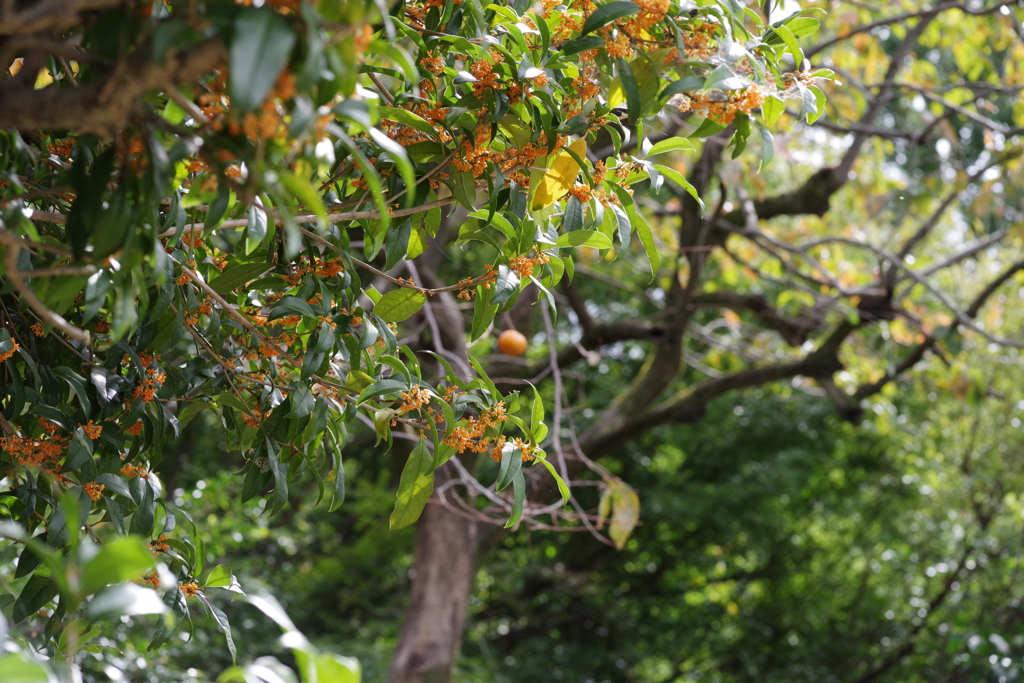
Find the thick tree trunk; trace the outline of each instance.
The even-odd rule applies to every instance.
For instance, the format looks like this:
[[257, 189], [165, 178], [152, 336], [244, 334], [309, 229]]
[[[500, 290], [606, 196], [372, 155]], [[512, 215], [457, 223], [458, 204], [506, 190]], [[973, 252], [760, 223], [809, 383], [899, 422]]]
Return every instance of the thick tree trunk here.
[[479, 543], [478, 523], [456, 515], [432, 500], [417, 523], [417, 532], [411, 600], [389, 673], [388, 683], [449, 683], [460, 648], [469, 597], [474, 582], [476, 554]]

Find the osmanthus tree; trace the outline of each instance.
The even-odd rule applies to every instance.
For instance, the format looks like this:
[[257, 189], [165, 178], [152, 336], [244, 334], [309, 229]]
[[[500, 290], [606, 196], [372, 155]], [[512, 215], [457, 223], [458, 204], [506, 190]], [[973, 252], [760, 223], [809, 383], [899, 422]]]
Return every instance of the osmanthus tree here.
[[[847, 415], [934, 349], [946, 354], [951, 343], [1014, 344], [998, 331], [999, 316], [975, 322], [1024, 262], [1008, 260], [1014, 166], [1010, 135], [1022, 112], [985, 105], [1001, 96], [1011, 104], [1021, 69], [1018, 20], [1010, 2], [977, 9], [948, 2], [878, 18], [844, 10], [821, 44], [803, 53], [799, 40], [817, 31], [821, 12], [774, 16], [770, 8], [723, 2], [422, 3], [172, 2], [147, 4], [109, 0], [39, 0], [0, 9], [3, 263], [2, 399], [4, 536], [23, 545], [5, 612], [31, 647], [71, 663], [97, 623], [119, 615], [169, 612], [155, 627], [153, 648], [189, 626], [193, 603], [209, 613], [231, 639], [226, 615], [209, 600], [208, 588], [238, 589], [224, 566], [207, 571], [202, 530], [161, 496], [160, 449], [205, 409], [216, 413], [239, 460], [244, 499], [268, 495], [271, 513], [289, 505], [288, 482], [312, 477], [332, 508], [344, 500], [343, 453], [353, 425], [364, 421], [384, 441], [413, 443], [398, 486], [393, 529], [419, 521], [412, 602], [390, 677], [393, 681], [447, 680], [458, 649], [482, 525], [594, 526], [569, 485], [590, 470], [602, 475], [613, 542], [622, 544], [636, 522], [637, 495], [593, 460], [659, 423], [700, 419], [706, 402], [729, 391], [790, 378], [831, 397]], [[830, 198], [850, 182], [862, 152], [912, 154], [922, 143], [947, 138], [946, 194], [915, 190], [895, 224], [882, 206], [855, 228], [789, 217], [826, 215]], [[564, 368], [618, 342], [642, 342], [650, 357], [627, 389], [578, 431], [569, 430]], [[614, 320], [573, 288], [577, 257], [619, 262], [650, 289], [654, 312], [644, 320]], [[781, 160], [807, 182], [757, 181], [756, 170], [777, 152], [771, 132], [783, 115], [826, 127], [815, 154]], [[479, 359], [490, 346], [495, 320], [544, 327], [548, 347], [494, 381]], [[832, 76], [805, 63], [826, 54], [854, 85], [834, 95], [830, 122], [820, 80]], [[942, 83], [934, 70], [902, 71], [919, 51], [953, 62], [965, 79]], [[982, 193], [990, 211], [961, 227], [945, 217], [950, 205]], [[555, 311], [564, 296], [579, 339], [558, 348]], [[300, 662], [348, 666], [299, 646]], [[919, 180], [877, 175], [875, 191]], [[960, 287], [954, 273], [967, 267], [985, 278]], [[897, 113], [920, 129], [892, 129]], [[724, 311], [721, 325], [704, 320], [707, 311]]]

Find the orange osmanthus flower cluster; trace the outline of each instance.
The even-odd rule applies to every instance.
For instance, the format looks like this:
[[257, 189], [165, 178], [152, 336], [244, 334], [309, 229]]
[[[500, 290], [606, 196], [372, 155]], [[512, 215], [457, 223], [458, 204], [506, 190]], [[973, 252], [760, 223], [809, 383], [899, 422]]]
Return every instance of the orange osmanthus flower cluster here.
[[194, 582], [186, 582], [188, 583], [179, 584], [179, 587], [186, 598], [191, 598], [196, 597], [200, 591], [199, 586]]
[[18, 343], [12, 340], [12, 348], [8, 351], [0, 353], [0, 362], [6, 361], [13, 357], [14, 355], [20, 347]]
[[504, 402], [500, 401], [493, 408], [480, 414], [480, 417], [469, 417], [462, 420], [462, 424], [455, 426], [449, 435], [444, 438], [444, 442], [458, 453], [468, 450], [472, 452], [481, 453], [491, 450], [494, 437], [485, 436], [486, 431], [496, 427], [507, 420]]
[[399, 409], [400, 414], [416, 410], [429, 403], [432, 397], [431, 391], [424, 389], [420, 389], [419, 385], [415, 385], [407, 392], [401, 392], [398, 396], [402, 399], [403, 404]]
[[678, 98], [677, 105], [682, 112], [691, 111], [722, 125], [728, 125], [732, 123], [738, 113], [748, 114], [755, 108], [760, 106], [764, 102], [765, 94], [763, 89], [760, 85], [752, 83], [747, 87], [740, 90], [729, 91], [726, 99], [719, 101], [714, 100], [708, 95], [697, 93], [688, 93]]
[[149, 542], [150, 550], [154, 555], [157, 554], [167, 552], [170, 550], [170, 545], [166, 543], [166, 534], [161, 534], [157, 539]]
[[95, 482], [87, 482], [83, 487], [88, 497], [94, 502], [100, 499], [105, 488], [105, 484], [99, 484]]
[[150, 364], [143, 360], [143, 366], [145, 369], [146, 375], [135, 389], [133, 395], [133, 399], [141, 398], [146, 403], [153, 401], [157, 392], [166, 379], [166, 375], [160, 372], [155, 368], [147, 366]]

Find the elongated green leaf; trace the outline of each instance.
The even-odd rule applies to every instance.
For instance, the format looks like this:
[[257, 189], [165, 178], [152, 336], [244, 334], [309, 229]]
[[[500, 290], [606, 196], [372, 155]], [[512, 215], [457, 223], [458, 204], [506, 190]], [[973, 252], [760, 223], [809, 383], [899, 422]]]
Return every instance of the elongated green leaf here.
[[434, 462], [425, 441], [421, 439], [414, 448], [408, 459], [401, 475], [395, 508], [390, 518], [390, 530], [396, 530], [414, 523], [420, 516], [433, 490], [434, 480]]
[[695, 187], [678, 171], [672, 168], [658, 164], [654, 164], [655, 168], [681, 187], [697, 201], [700, 206], [702, 213], [705, 208], [703, 201], [699, 196]]
[[420, 310], [426, 301], [426, 295], [421, 291], [405, 288], [399, 288], [385, 293], [374, 307], [374, 313], [385, 322], [400, 322], [407, 319]]
[[493, 286], [493, 291], [490, 304], [499, 304], [503, 303], [513, 296], [519, 289], [521, 282], [519, 276], [505, 265], [500, 265], [498, 269], [498, 273]]
[[3, 674], [2, 680], [14, 683], [57, 683], [57, 679], [40, 663], [26, 660], [27, 655], [12, 653], [0, 656], [0, 670]]
[[599, 249], [604, 249], [612, 247], [612, 242], [610, 238], [601, 232], [592, 230], [578, 230], [561, 235], [556, 239], [554, 247], [570, 247], [587, 246]]
[[154, 559], [144, 541], [136, 536], [125, 536], [114, 540], [104, 545], [100, 552], [85, 565], [81, 580], [82, 591], [86, 594], [92, 594], [106, 585], [139, 578], [146, 572], [154, 568]]
[[525, 480], [521, 469], [513, 478], [512, 482], [513, 488], [513, 503], [509, 519], [504, 528], [510, 528], [516, 525], [522, 517], [525, 497]]
[[690, 151], [694, 149], [693, 145], [688, 139], [680, 137], [672, 137], [654, 144], [647, 152], [646, 156], [649, 157], [668, 152], [681, 150], [686, 151]]
[[254, 109], [261, 104], [270, 91], [290, 54], [296, 38], [286, 19], [269, 7], [243, 8], [235, 19], [234, 32], [229, 51], [230, 65], [229, 93], [233, 105], [245, 110]]
[[636, 4], [627, 0], [617, 0], [601, 6], [596, 9], [586, 20], [581, 31], [584, 36], [601, 28], [620, 18], [636, 14], [640, 11], [640, 7]]
[[313, 186], [307, 181], [287, 171], [281, 171], [278, 175], [281, 184], [292, 196], [300, 201], [308, 211], [312, 211], [320, 221], [321, 227], [325, 226], [328, 220], [326, 208], [322, 198]]
[[431, 124], [427, 121], [409, 110], [391, 107], [382, 106], [377, 109], [382, 119], [387, 120], [394, 121], [413, 128], [418, 131], [436, 139], [440, 139], [437, 132]]
[[619, 59], [617, 63], [619, 68], [619, 79], [624, 92], [627, 106], [627, 116], [630, 123], [636, 124], [640, 119], [643, 106], [641, 99], [640, 90], [632, 68], [629, 63], [623, 59]]
[[99, 621], [113, 619], [125, 616], [149, 614], [161, 614], [167, 611], [167, 607], [154, 590], [131, 583], [122, 583], [110, 587], [97, 594], [87, 606], [85, 613], [90, 620]]
[[58, 594], [58, 587], [56, 582], [48, 577], [38, 574], [34, 574], [23, 587], [13, 607], [13, 622], [17, 624], [35, 614]]
[[219, 294], [226, 295], [249, 282], [258, 278], [272, 267], [267, 264], [254, 264], [234, 263], [226, 267], [221, 274], [210, 281], [210, 287]]
[[765, 122], [769, 126], [773, 126], [785, 110], [785, 105], [782, 100], [772, 95], [768, 95], [765, 99], [761, 106], [762, 112]]
[[548, 471], [555, 480], [559, 490], [564, 505], [569, 502], [570, 495], [570, 491], [568, 486], [564, 480], [557, 472], [552, 464], [546, 460], [542, 453], [538, 453], [537, 458]]
[[356, 405], [385, 394], [398, 392], [409, 389], [408, 383], [404, 381], [393, 379], [384, 379], [376, 382], [362, 391], [356, 401]]
[[561, 50], [562, 54], [571, 55], [587, 50], [596, 49], [604, 47], [606, 42], [600, 36], [586, 35], [564, 43]]

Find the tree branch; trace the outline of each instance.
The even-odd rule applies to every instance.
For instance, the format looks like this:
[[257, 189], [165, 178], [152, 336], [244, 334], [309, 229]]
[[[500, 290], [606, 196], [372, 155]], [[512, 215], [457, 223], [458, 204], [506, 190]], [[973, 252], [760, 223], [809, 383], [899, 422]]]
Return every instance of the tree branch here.
[[[162, 66], [152, 62], [139, 63], [137, 58], [127, 59], [118, 63], [107, 77], [76, 88], [64, 88], [52, 85], [37, 90], [22, 86], [17, 81], [9, 80], [0, 84], [0, 100], [5, 104], [0, 110], [0, 129], [30, 130], [69, 129], [79, 133], [93, 133], [110, 138], [127, 125], [137, 110], [137, 103], [146, 92], [158, 88], [187, 82], [200, 77], [227, 60], [227, 51], [219, 38], [213, 38], [184, 49], [167, 53]], [[86, 0], [55, 2], [51, 0], [40, 3], [37, 7], [55, 5], [62, 8], [58, 11], [67, 12], [66, 5], [72, 5], [76, 8], [97, 4], [102, 7], [121, 3], [108, 0]], [[145, 54], [145, 49], [140, 49], [137, 54]]]
[[790, 346], [799, 346], [806, 341], [810, 333], [818, 329], [820, 325], [815, 321], [804, 319], [787, 319], [772, 308], [765, 297], [760, 295], [747, 295], [726, 291], [696, 293], [691, 299], [691, 305], [703, 307], [719, 307], [747, 310], [754, 314], [768, 327], [778, 332]]

